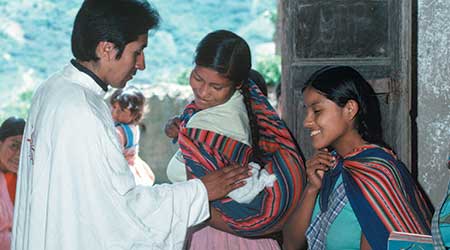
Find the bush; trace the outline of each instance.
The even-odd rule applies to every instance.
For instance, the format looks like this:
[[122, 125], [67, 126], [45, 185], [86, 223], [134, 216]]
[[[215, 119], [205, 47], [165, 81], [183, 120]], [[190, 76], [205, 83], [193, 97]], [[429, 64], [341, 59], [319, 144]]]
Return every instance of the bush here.
[[265, 79], [268, 86], [275, 86], [280, 83], [281, 79], [281, 60], [280, 56], [275, 55], [271, 55], [269, 56], [264, 56], [260, 58], [257, 58], [255, 68], [258, 72], [262, 74]]
[[16, 97], [11, 100], [8, 102], [2, 107], [1, 106], [0, 115], [0, 124], [9, 117], [11, 116], [15, 116], [20, 117], [26, 119], [27, 117], [31, 102], [33, 93], [33, 89], [24, 89], [19, 92]]
[[176, 77], [176, 83], [180, 85], [189, 85], [189, 78], [191, 71], [191, 69], [183, 69], [180, 74]]

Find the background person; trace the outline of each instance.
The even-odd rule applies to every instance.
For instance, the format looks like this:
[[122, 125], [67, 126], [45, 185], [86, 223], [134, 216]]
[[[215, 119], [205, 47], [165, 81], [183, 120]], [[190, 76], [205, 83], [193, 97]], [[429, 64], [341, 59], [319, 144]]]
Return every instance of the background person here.
[[139, 157], [139, 148], [140, 132], [139, 123], [143, 118], [144, 112], [145, 98], [142, 92], [138, 89], [134, 87], [127, 87], [123, 89], [117, 89], [111, 96], [110, 100], [112, 116], [124, 155], [133, 174], [136, 184], [139, 185], [152, 186], [155, 181], [155, 176], [150, 166]]
[[14, 117], [9, 117], [0, 125], [0, 250], [10, 250], [10, 241], [13, 222], [13, 209], [15, 197], [16, 183], [16, 175], [18, 168], [22, 138], [25, 125], [25, 119]]
[[279, 83], [276, 87], [275, 91], [276, 101], [276, 108], [277, 112], [281, 119], [282, 117], [283, 119], [283, 106], [282, 102], [283, 102], [282, 98], [281, 87], [281, 83]]

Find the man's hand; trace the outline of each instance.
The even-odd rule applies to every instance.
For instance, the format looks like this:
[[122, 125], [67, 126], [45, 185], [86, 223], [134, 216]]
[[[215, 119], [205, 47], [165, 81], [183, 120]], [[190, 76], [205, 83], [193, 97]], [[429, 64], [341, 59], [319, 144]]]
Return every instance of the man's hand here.
[[168, 120], [165, 126], [165, 130], [164, 128], [165, 133], [168, 137], [173, 139], [178, 137], [179, 128], [181, 121], [181, 119], [177, 116], [174, 117]]
[[240, 165], [236, 164], [221, 169], [208, 174], [201, 178], [201, 180], [207, 189], [209, 202], [210, 201], [216, 200], [224, 197], [233, 190], [243, 186], [245, 183], [244, 179], [249, 177], [251, 174], [249, 167], [241, 167]]

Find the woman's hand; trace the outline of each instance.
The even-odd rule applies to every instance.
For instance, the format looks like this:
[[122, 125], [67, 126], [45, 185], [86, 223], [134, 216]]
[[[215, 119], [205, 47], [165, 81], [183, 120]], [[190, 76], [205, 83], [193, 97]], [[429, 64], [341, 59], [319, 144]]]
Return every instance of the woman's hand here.
[[313, 212], [318, 194], [321, 188], [323, 178], [325, 171], [327, 171], [334, 165], [335, 157], [330, 154], [327, 149], [321, 149], [316, 152], [313, 157], [306, 161], [306, 167], [308, 183], [302, 195], [302, 197], [295, 210], [287, 221], [283, 229], [283, 249], [287, 250], [306, 249], [307, 247], [306, 231], [311, 222]]
[[164, 128], [165, 133], [168, 137], [173, 139], [178, 137], [179, 127], [181, 123], [181, 119], [177, 116], [174, 117], [168, 120], [165, 126], [165, 130]]
[[306, 161], [306, 168], [308, 179], [308, 183], [309, 189], [316, 191], [320, 190], [322, 183], [322, 181], [325, 171], [328, 171], [334, 164], [336, 160], [327, 149], [319, 149], [313, 157]]

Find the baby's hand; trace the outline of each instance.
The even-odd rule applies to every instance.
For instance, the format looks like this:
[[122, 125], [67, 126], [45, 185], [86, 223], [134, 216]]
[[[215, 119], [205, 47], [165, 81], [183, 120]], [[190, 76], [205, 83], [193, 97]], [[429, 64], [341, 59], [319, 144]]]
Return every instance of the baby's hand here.
[[164, 128], [165, 133], [168, 137], [173, 139], [178, 137], [179, 128], [181, 121], [181, 119], [177, 116], [174, 117], [168, 120], [165, 126], [165, 130]]

